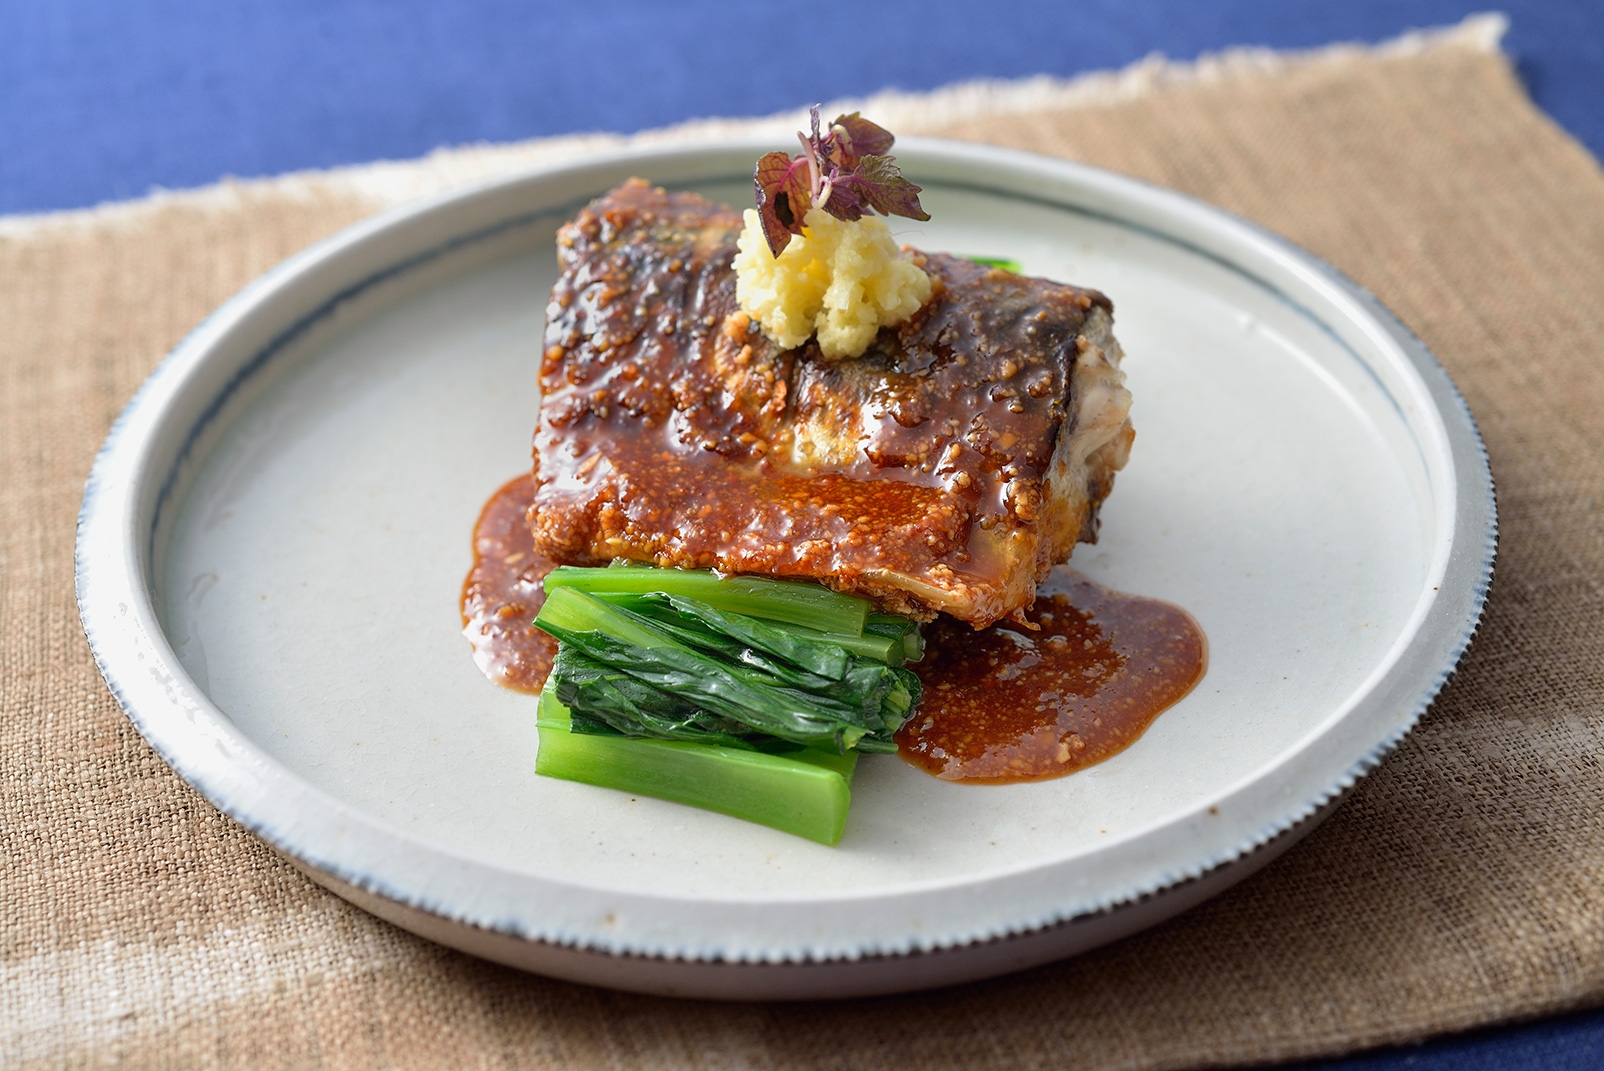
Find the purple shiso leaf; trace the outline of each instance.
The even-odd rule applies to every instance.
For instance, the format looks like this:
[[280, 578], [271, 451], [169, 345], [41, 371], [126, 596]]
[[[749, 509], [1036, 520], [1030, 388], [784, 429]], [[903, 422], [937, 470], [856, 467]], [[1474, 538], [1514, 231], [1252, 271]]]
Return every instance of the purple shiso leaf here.
[[837, 219], [850, 222], [860, 219], [864, 213], [865, 207], [852, 180], [854, 176], [836, 171], [826, 181], [820, 198], [814, 202]]
[[806, 159], [795, 159], [782, 152], [771, 152], [759, 160], [754, 173], [757, 207], [765, 237], [773, 255], [777, 257], [788, 244], [792, 234], [802, 235], [803, 219], [812, 203], [810, 165]]
[[842, 145], [843, 166], [853, 166], [864, 156], [886, 156], [895, 140], [890, 132], [870, 121], [862, 118], [858, 111], [847, 115], [838, 116], [831, 125], [833, 133], [838, 132], [837, 139]]
[[895, 140], [890, 132], [855, 113], [840, 116], [821, 134], [818, 104], [810, 109], [811, 135], [798, 133], [804, 155], [794, 158], [778, 151], [760, 158], [753, 176], [758, 210], [767, 243], [776, 257], [788, 246], [791, 235], [802, 235], [804, 216], [816, 204], [843, 221], [856, 221], [869, 211], [921, 220], [930, 219], [918, 201], [919, 187], [906, 180], [886, 152]]
[[836, 198], [848, 192], [855, 203], [889, 216], [899, 216], [923, 221], [931, 218], [923, 209], [918, 198], [921, 188], [902, 177], [900, 170], [888, 156], [867, 156], [862, 158], [854, 172], [837, 177], [834, 182]]

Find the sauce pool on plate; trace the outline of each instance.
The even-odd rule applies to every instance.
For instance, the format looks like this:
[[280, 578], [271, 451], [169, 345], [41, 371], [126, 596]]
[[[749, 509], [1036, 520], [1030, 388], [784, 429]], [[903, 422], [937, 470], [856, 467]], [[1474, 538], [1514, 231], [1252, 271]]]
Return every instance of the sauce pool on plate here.
[[1107, 759], [1135, 741], [1161, 713], [1191, 691], [1206, 669], [1207, 647], [1203, 632], [1189, 613], [1167, 602], [1113, 591], [1061, 566], [1041, 586], [1027, 617], [1037, 631], [1006, 622], [978, 632], [961, 623], [943, 619], [924, 628], [928, 648], [915, 669], [925, 686], [922, 702], [896, 736], [901, 758], [946, 780], [1004, 783], [1057, 778]]
[[[979, 631], [947, 617], [922, 627], [928, 645], [923, 659], [912, 666], [924, 684], [923, 700], [896, 737], [901, 758], [941, 779], [986, 783], [1006, 783], [1059, 777], [1107, 759], [1135, 741], [1159, 715], [1193, 688], [1206, 669], [1207, 645], [1198, 623], [1185, 611], [1166, 602], [1112, 591], [1062, 566], [1041, 586], [1027, 617], [1036, 630], [1007, 622]], [[504, 484], [485, 505], [474, 531], [474, 561], [461, 595], [464, 632], [473, 645], [476, 664], [496, 683], [521, 692], [538, 693], [550, 670], [557, 642], [531, 624], [545, 598], [541, 582], [555, 564], [535, 552], [526, 516], [533, 498], [533, 479], [526, 474]]]
[[491, 681], [520, 692], [538, 693], [549, 675], [558, 641], [532, 624], [545, 598], [542, 582], [555, 565], [535, 551], [526, 515], [533, 497], [533, 477], [527, 473], [504, 484], [484, 506], [474, 530], [474, 562], [463, 587], [461, 602], [464, 632], [473, 646], [475, 662]]

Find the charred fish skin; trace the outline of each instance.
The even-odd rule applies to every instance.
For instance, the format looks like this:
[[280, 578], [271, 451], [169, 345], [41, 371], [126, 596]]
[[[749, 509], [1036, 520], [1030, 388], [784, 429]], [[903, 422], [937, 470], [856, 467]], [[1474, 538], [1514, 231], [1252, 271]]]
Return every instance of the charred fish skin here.
[[1082, 539], [1095, 538], [1097, 510], [1126, 458], [1133, 434], [1108, 299], [1095, 291], [1024, 277], [947, 255], [911, 253], [935, 280], [931, 300], [912, 320], [882, 330], [862, 358], [827, 362], [811, 342], [790, 351], [777, 347], [739, 310], [731, 266], [741, 215], [690, 193], [670, 193], [633, 179], [586, 207], [558, 233], [560, 276], [550, 300], [540, 373], [542, 399], [534, 446], [535, 497], [529, 518], [537, 549], [554, 560], [588, 565], [623, 558], [665, 565], [816, 579], [926, 620], [943, 611], [979, 628], [1029, 607], [1037, 582]]

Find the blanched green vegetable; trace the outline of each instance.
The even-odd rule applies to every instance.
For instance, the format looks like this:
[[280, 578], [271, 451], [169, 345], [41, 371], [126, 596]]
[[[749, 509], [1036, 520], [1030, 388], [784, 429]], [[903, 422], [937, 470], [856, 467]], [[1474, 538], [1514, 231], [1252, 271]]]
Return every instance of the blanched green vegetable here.
[[802, 626], [825, 632], [861, 635], [871, 607], [866, 599], [840, 593], [813, 583], [748, 576], [722, 577], [708, 570], [663, 569], [651, 566], [616, 565], [606, 568], [559, 567], [546, 576], [545, 589], [548, 594], [564, 586], [592, 593], [633, 593], [658, 592], [696, 599], [720, 610]]
[[[881, 613], [870, 613], [865, 625], [865, 636], [873, 635], [898, 640], [901, 644], [901, 660], [918, 661], [923, 657], [924, 642], [916, 622], [900, 615]], [[898, 664], [897, 660], [887, 657], [891, 664]]]
[[864, 600], [810, 584], [642, 566], [558, 569], [547, 578], [547, 598], [534, 623], [560, 641], [541, 700], [539, 772], [702, 806], [833, 844], [839, 838], [849, 799], [849, 780], [859, 751], [894, 752], [894, 735], [918, 702], [921, 681], [901, 663], [923, 653], [916, 623], [895, 615], [872, 613]]
[[1021, 274], [1021, 265], [1017, 260], [982, 256], [969, 256], [964, 259], [990, 267], [997, 268], [1016, 274]]
[[[571, 588], [557, 588], [550, 593], [535, 623], [562, 642], [548, 685], [565, 705], [631, 735], [690, 740], [699, 731], [729, 738], [731, 722], [745, 727], [746, 732], [840, 752], [850, 750], [895, 751], [893, 736], [917, 699], [919, 682], [912, 672], [865, 659], [849, 657], [836, 680], [747, 650], [748, 657], [732, 658], [720, 632], [706, 646], [695, 643], [694, 626], [702, 617], [682, 619], [675, 632], [660, 626], [655, 620]], [[647, 687], [621, 692], [619, 682], [623, 678]], [[634, 717], [631, 710], [653, 710], [655, 717]], [[691, 717], [698, 710], [716, 720]]]
[[548, 688], [540, 697], [536, 773], [683, 803], [769, 826], [829, 845], [839, 842], [850, 802], [850, 785], [857, 759], [855, 751], [840, 755], [814, 749], [800, 749], [778, 755], [701, 743], [697, 744], [571, 732], [569, 712]]

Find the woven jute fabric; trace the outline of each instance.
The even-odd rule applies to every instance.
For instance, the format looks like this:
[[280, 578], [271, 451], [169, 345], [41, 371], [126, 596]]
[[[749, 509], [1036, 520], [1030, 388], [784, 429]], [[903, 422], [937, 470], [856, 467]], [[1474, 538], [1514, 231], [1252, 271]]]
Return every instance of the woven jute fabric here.
[[162, 355], [213, 307], [285, 255], [373, 211], [383, 200], [371, 178], [239, 184], [92, 213], [0, 224], [0, 1064], [23, 1067], [1113, 1067], [1199, 1067], [1327, 1054], [1604, 1002], [1604, 346], [1604, 173], [1529, 102], [1504, 56], [1459, 37], [1405, 49], [1340, 52], [1304, 62], [1238, 62], [992, 107], [932, 100], [897, 129], [989, 141], [1087, 161], [1192, 193], [1273, 228], [1325, 257], [1379, 295], [1427, 342], [1463, 390], [1486, 438], [1499, 491], [1501, 550], [1488, 614], [1460, 671], [1409, 738], [1320, 829], [1260, 874], [1190, 914], [1101, 951], [1020, 975], [918, 996], [813, 1005], [713, 1005], [632, 996], [524, 975], [423, 942], [326, 894], [180, 782], [135, 733], [101, 684], [80, 631], [71, 588], [74, 520], [91, 460], [115, 416]]

